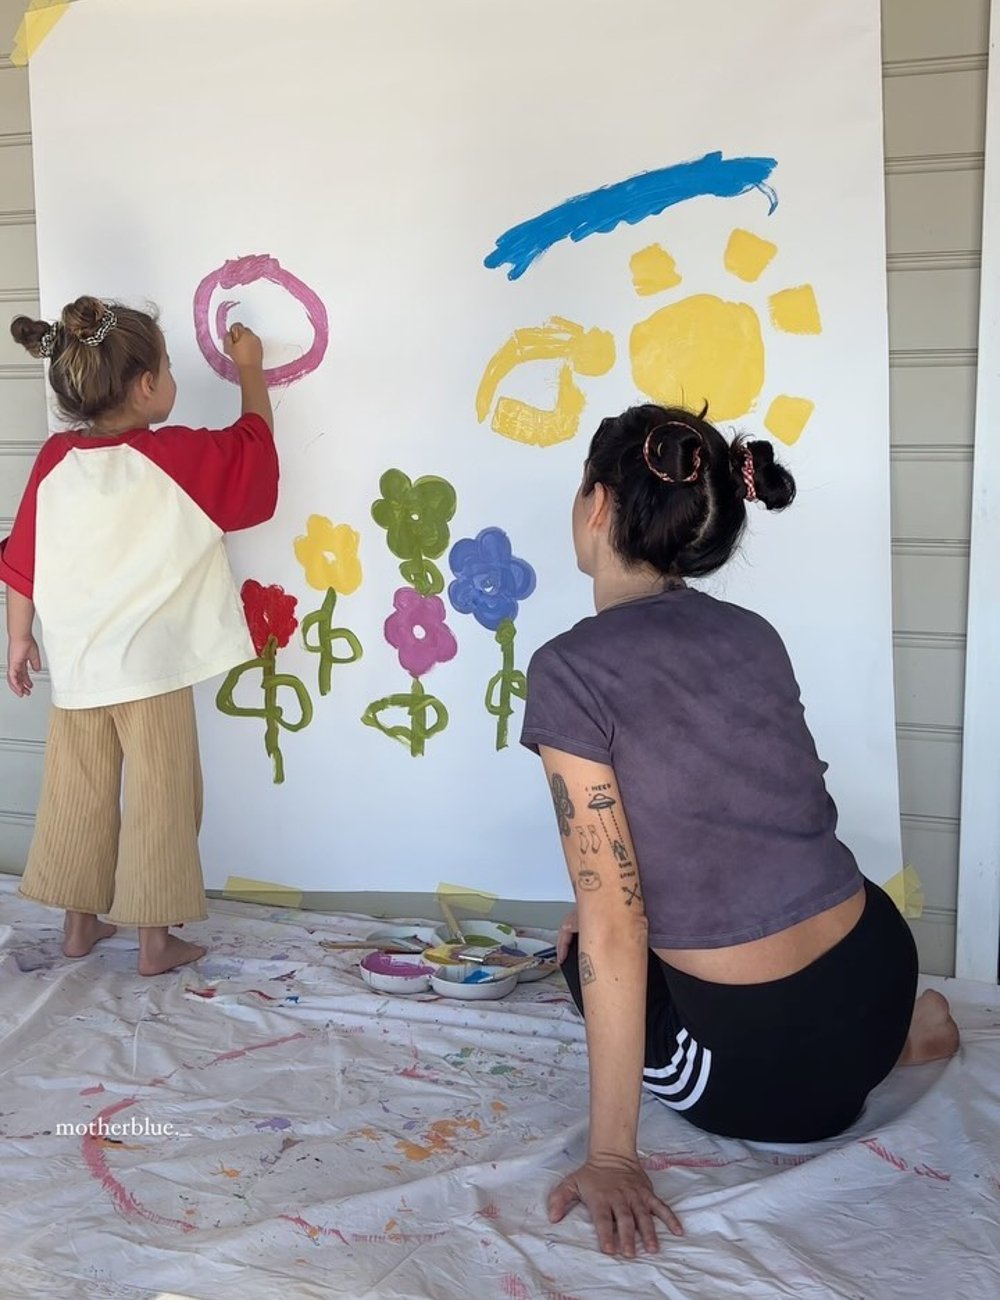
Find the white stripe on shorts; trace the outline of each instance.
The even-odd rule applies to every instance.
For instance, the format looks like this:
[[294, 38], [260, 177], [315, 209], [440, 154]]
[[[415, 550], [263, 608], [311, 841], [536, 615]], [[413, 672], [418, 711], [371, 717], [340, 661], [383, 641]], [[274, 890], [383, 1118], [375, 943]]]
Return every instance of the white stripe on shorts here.
[[710, 1076], [712, 1056], [711, 1051], [697, 1043], [683, 1028], [676, 1037], [677, 1048], [670, 1062], [665, 1067], [646, 1067], [643, 1072], [643, 1086], [665, 1105], [677, 1110], [686, 1110], [695, 1104], [703, 1095]]

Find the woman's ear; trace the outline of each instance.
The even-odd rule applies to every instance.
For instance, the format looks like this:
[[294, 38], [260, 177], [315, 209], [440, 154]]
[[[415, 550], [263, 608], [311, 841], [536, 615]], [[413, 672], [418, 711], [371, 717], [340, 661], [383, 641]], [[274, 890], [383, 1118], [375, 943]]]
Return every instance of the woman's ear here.
[[610, 521], [612, 503], [610, 494], [604, 484], [598, 482], [594, 484], [590, 494], [586, 499], [588, 510], [586, 521], [588, 529], [595, 531], [603, 530]]
[[141, 400], [148, 400], [153, 397], [156, 391], [158, 383], [158, 376], [147, 370], [136, 380], [137, 394]]

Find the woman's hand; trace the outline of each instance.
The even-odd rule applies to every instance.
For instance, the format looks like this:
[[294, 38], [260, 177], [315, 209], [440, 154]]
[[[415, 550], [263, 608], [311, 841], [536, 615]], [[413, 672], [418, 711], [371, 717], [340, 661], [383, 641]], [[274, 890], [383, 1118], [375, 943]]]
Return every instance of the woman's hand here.
[[33, 684], [28, 668], [36, 672], [41, 671], [41, 661], [38, 645], [32, 636], [10, 639], [8, 652], [7, 681], [10, 688], [20, 699], [31, 695]]
[[558, 932], [556, 942], [556, 951], [557, 961], [561, 966], [566, 959], [573, 936], [579, 931], [578, 907], [574, 906], [564, 919]]
[[593, 1157], [562, 1181], [548, 1197], [548, 1211], [551, 1222], [559, 1222], [575, 1204], [581, 1203], [588, 1209], [597, 1234], [600, 1249], [607, 1254], [621, 1253], [627, 1257], [635, 1257], [637, 1235], [648, 1252], [659, 1250], [654, 1220], [659, 1219], [675, 1237], [684, 1235], [680, 1222], [667, 1205], [656, 1196], [650, 1180], [637, 1159]]

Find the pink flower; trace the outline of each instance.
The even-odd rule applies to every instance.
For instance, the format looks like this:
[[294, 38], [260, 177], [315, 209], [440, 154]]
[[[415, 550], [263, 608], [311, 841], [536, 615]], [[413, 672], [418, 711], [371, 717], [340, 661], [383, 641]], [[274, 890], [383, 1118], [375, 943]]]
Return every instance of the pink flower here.
[[446, 623], [446, 607], [438, 595], [424, 596], [409, 587], [401, 587], [393, 597], [394, 613], [385, 621], [384, 632], [386, 641], [397, 650], [401, 667], [413, 677], [419, 678], [436, 665], [450, 661], [456, 656], [458, 648], [456, 640]]

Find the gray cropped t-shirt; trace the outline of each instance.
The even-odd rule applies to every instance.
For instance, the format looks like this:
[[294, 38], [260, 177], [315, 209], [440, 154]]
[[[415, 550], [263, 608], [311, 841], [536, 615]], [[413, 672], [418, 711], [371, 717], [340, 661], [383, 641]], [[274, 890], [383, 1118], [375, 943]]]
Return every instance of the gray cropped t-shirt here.
[[530, 661], [522, 744], [532, 749], [544, 746], [613, 766], [636, 849], [652, 947], [709, 948], [745, 943], [785, 929], [849, 898], [863, 883], [854, 856], [836, 836], [837, 811], [824, 783], [825, 770], [806, 722], [791, 663], [778, 633], [757, 614], [683, 586], [601, 611], [541, 647]]

